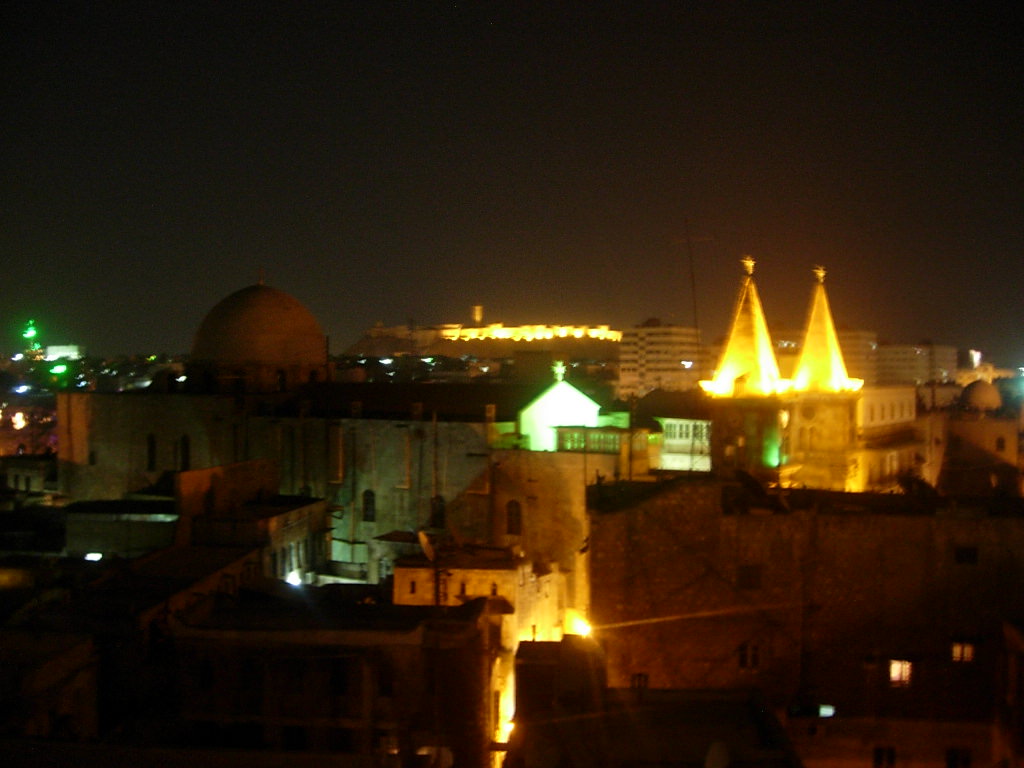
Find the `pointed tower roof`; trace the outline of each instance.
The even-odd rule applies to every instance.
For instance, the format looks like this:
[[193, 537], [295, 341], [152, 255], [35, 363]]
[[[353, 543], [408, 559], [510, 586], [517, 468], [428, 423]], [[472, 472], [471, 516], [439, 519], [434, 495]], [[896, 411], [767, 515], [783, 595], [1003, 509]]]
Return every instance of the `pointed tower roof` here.
[[824, 284], [826, 272], [823, 267], [818, 266], [813, 269], [817, 279], [813, 292], [805, 332], [804, 341], [792, 379], [792, 389], [799, 391], [819, 391], [834, 392], [859, 390], [863, 384], [863, 380], [849, 378], [833, 321]]
[[701, 386], [709, 393], [716, 396], [749, 395], [769, 395], [778, 392], [782, 384], [763, 310], [753, 278], [755, 262], [750, 256], [744, 256], [741, 261], [745, 272], [737, 299], [727, 342], [713, 380], [701, 382]]

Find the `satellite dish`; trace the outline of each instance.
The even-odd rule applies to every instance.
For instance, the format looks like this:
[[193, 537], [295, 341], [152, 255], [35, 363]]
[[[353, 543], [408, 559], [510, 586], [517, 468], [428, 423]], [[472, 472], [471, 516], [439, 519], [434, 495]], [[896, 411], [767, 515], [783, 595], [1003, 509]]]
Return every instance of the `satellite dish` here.
[[434, 548], [427, 534], [424, 530], [419, 530], [417, 534], [420, 546], [428, 560], [432, 562], [434, 561], [436, 556]]

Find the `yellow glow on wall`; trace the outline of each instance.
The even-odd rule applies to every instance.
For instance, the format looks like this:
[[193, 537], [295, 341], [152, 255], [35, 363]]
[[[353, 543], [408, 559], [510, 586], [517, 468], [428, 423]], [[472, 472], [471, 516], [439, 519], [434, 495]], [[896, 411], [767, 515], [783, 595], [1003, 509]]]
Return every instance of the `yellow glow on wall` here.
[[592, 626], [580, 612], [572, 609], [567, 609], [565, 617], [565, 633], [588, 637], [592, 632]]

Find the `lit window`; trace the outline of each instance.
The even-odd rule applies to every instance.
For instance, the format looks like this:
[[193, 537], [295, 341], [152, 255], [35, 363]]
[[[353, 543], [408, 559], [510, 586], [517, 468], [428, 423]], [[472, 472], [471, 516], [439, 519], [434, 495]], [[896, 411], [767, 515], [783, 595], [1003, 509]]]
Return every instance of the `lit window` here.
[[951, 645], [951, 661], [965, 663], [973, 662], [975, 653], [975, 648], [973, 643], [965, 642], [953, 642]]
[[912, 664], [909, 660], [893, 659], [889, 663], [889, 679], [891, 687], [907, 687], [910, 685], [912, 669]]

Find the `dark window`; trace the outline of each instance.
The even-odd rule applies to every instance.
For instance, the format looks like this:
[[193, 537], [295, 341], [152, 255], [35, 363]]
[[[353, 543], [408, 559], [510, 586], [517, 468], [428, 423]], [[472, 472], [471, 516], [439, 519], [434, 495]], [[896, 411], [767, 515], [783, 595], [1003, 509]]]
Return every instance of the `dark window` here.
[[415, 580], [411, 580], [409, 584], [409, 594], [414, 594], [416, 593], [417, 585]]
[[308, 745], [307, 733], [306, 728], [299, 726], [285, 726], [281, 729], [282, 749], [286, 751], [303, 751], [307, 749]]
[[1004, 452], [1006, 447], [1005, 438], [1001, 436], [996, 438], [996, 450], [999, 452]]
[[957, 564], [977, 564], [978, 560], [978, 551], [977, 547], [969, 546], [959, 546], [954, 549], [954, 559]]
[[349, 691], [350, 681], [350, 659], [335, 659], [331, 661], [329, 684], [331, 695], [337, 697], [345, 695]]
[[951, 748], [946, 750], [946, 764], [947, 768], [971, 768], [972, 760], [971, 750], [966, 748]]
[[880, 746], [873, 749], [873, 768], [892, 768], [895, 763], [895, 748], [890, 746]]
[[179, 445], [179, 467], [181, 471], [186, 471], [190, 469], [191, 458], [190, 453], [190, 440], [188, 435], [184, 435], [180, 438]]
[[749, 669], [754, 669], [759, 667], [759, 649], [756, 644], [749, 642], [743, 642], [738, 649], [738, 663], [740, 668]]
[[362, 493], [363, 503], [363, 522], [375, 522], [376, 517], [375, 496], [375, 491], [367, 489]]
[[506, 505], [506, 534], [518, 536], [522, 534], [522, 511], [520, 503], [516, 500], [510, 500]]
[[438, 495], [432, 497], [430, 502], [431, 506], [430, 520], [429, 525], [433, 528], [445, 528], [445, 501], [443, 496]]
[[737, 569], [736, 585], [738, 589], [745, 590], [761, 589], [762, 567], [758, 564], [752, 565], [740, 565]]

